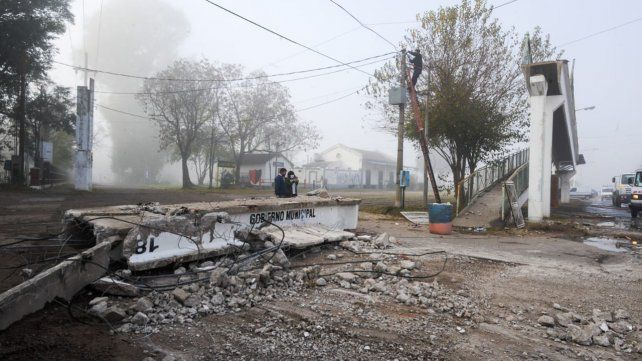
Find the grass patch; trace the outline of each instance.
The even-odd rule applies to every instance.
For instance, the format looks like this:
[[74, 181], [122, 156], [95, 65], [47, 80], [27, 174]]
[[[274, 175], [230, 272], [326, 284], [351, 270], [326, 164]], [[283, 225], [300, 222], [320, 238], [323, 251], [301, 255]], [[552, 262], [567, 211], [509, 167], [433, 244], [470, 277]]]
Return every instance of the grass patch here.
[[[362, 212], [377, 214], [395, 217], [402, 217], [401, 212], [402, 210], [398, 207], [387, 205], [379, 205], [368, 204], [362, 205], [358, 209]], [[426, 211], [426, 209], [420, 206], [409, 206], [402, 211]]]

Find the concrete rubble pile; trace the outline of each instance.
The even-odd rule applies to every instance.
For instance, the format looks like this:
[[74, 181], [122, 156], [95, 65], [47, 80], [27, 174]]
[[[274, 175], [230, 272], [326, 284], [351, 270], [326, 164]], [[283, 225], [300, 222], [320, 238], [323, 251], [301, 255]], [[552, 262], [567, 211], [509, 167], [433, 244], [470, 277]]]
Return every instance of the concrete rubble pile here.
[[633, 325], [629, 312], [623, 309], [618, 309], [612, 312], [593, 309], [592, 315], [587, 317], [572, 311], [558, 304], [553, 304], [555, 311], [552, 315], [544, 314], [537, 319], [537, 323], [547, 329], [544, 336], [558, 342], [570, 342], [580, 345], [587, 346], [596, 345], [604, 347], [612, 347], [619, 352], [642, 352], [642, 333], [638, 333], [636, 339], [634, 330], [640, 330], [640, 325]]
[[[359, 200], [340, 197], [329, 197], [325, 191], [316, 195], [291, 198], [252, 198], [213, 202], [204, 202], [164, 205], [152, 203], [67, 210], [64, 214], [62, 238], [80, 240], [94, 246], [61, 262], [18, 285], [0, 294], [0, 312], [11, 316], [0, 319], [0, 331], [28, 314], [35, 312], [57, 297], [68, 300], [92, 281], [100, 279], [93, 285], [98, 291], [123, 296], [137, 296], [139, 291], [127, 282], [129, 277], [111, 278], [114, 264], [126, 264], [127, 272], [153, 272], [180, 264], [193, 264], [217, 257], [227, 257], [234, 254], [245, 253], [244, 263], [268, 254], [275, 254], [276, 249], [305, 249], [325, 244], [335, 243], [352, 238], [354, 234], [348, 231], [357, 228]], [[188, 284], [212, 270], [202, 269], [178, 278], [178, 284]], [[236, 264], [228, 269], [228, 275], [236, 275], [238, 268]], [[148, 289], [159, 289], [156, 285]]]
[[[279, 248], [274, 255], [268, 253], [252, 262], [240, 265], [233, 258], [223, 257], [218, 260], [191, 264], [189, 268], [194, 272], [208, 271], [209, 278], [163, 291], [154, 290], [141, 297], [124, 298], [99, 296], [91, 300], [88, 312], [110, 322], [115, 332], [154, 333], [159, 331], [162, 326], [194, 323], [200, 316], [238, 312], [263, 302], [297, 294], [305, 288], [317, 287], [321, 293], [328, 289], [343, 290], [348, 293], [355, 292], [365, 295], [374, 302], [378, 299], [388, 299], [405, 305], [426, 307], [430, 312], [450, 314], [463, 320], [463, 326], [471, 326], [483, 320], [475, 304], [465, 290], [454, 291], [442, 286], [435, 280], [427, 282], [420, 278], [415, 281], [404, 277], [420, 275], [422, 264], [407, 257], [385, 253], [385, 249], [390, 247], [390, 237], [385, 233], [377, 237], [361, 236], [349, 241], [343, 241], [340, 246], [331, 247], [332, 253], [326, 255], [322, 262], [304, 267], [293, 266], [283, 251]], [[353, 259], [355, 250], [368, 254], [362, 262], [341, 264], [345, 261]], [[306, 254], [320, 252], [321, 248], [317, 247], [291, 257], [306, 258]], [[187, 270], [180, 266], [175, 273], [182, 277]], [[458, 328], [458, 332], [464, 333], [464, 328]], [[271, 248], [272, 242], [265, 245]], [[340, 263], [336, 267], [331, 263]]]

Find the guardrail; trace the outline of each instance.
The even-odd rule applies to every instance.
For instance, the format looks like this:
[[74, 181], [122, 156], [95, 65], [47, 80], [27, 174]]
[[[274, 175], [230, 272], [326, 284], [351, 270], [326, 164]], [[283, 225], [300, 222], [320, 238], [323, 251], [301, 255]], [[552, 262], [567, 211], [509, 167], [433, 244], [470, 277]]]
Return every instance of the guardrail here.
[[456, 216], [469, 205], [483, 192], [495, 185], [499, 181], [512, 174], [514, 170], [520, 167], [528, 162], [529, 154], [529, 149], [524, 149], [499, 160], [491, 162], [485, 166], [477, 170], [460, 181], [457, 186], [457, 199]]
[[[517, 197], [519, 197], [528, 187], [529, 177], [529, 164], [527, 163], [521, 166], [515, 170], [513, 174], [505, 181], [507, 182], [511, 181], [514, 183]], [[509, 211], [510, 211], [510, 203], [509, 198], [506, 191], [506, 187], [502, 187], [502, 202], [501, 217], [502, 221], [505, 221]]]

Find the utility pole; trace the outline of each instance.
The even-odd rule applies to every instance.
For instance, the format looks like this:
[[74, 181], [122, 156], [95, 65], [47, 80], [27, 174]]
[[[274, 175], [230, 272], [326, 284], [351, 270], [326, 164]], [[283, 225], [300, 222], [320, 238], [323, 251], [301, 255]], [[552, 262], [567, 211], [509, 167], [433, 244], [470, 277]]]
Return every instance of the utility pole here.
[[209, 154], [208, 159], [209, 157], [209, 189], [213, 189], [213, 176], [214, 154], [214, 148], [215, 128], [214, 121], [212, 121], [211, 132], [210, 145]]
[[23, 62], [19, 77], [19, 86], [18, 109], [17, 115], [19, 134], [18, 136], [19, 140], [18, 149], [18, 165], [15, 183], [21, 184], [25, 184], [26, 178], [26, 174], [25, 170], [26, 166], [26, 139], [27, 141], [26, 132], [26, 93], [27, 89], [26, 78], [26, 54], [23, 58]]
[[[402, 190], [401, 187], [401, 172], [403, 169], [404, 124], [405, 114], [405, 102], [399, 103], [398, 141], [397, 155], [396, 178], [396, 194], [394, 206], [397, 207], [401, 207]], [[406, 78], [407, 74], [406, 65], [406, 50], [402, 48], [400, 71], [400, 92], [406, 92]]]
[[76, 190], [92, 191], [92, 170], [93, 156], [92, 151], [93, 141], [92, 137], [93, 131], [94, 79], [89, 79], [89, 88], [82, 86], [77, 86], [77, 106], [76, 129], [76, 149], [74, 161], [74, 182]]
[[88, 54], [86, 51], [84, 54], [84, 86], [87, 87], [88, 85]]
[[[428, 89], [426, 93], [424, 125], [424, 133], [423, 135], [427, 145], [428, 143], [428, 126], [429, 126], [428, 122], [429, 118], [428, 119], [429, 99], [429, 84]], [[429, 175], [429, 171], [426, 166], [425, 167], [426, 162], [424, 162], [424, 168], [423, 166], [424, 171], [423, 188], [423, 204], [427, 206], [428, 200], [428, 189]], [[428, 75], [429, 80], [431, 75]]]

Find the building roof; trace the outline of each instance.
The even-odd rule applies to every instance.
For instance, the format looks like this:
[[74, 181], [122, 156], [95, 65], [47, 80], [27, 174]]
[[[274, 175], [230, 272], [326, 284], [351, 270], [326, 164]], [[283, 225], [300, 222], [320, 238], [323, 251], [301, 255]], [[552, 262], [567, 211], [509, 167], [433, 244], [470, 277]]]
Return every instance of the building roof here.
[[377, 151], [373, 151], [360, 149], [347, 146], [339, 143], [325, 151], [327, 151], [336, 147], [343, 147], [351, 150], [360, 154], [363, 160], [368, 161], [372, 163], [389, 164], [396, 164], [396, 160], [388, 155], [384, 153]]
[[280, 161], [283, 160], [289, 163], [293, 163], [283, 155], [279, 153], [250, 153], [243, 156], [243, 164], [263, 164], [275, 158], [279, 158]]
[[308, 168], [341, 168], [342, 164], [342, 162], [338, 161], [317, 161], [309, 163], [303, 165], [303, 167]]

